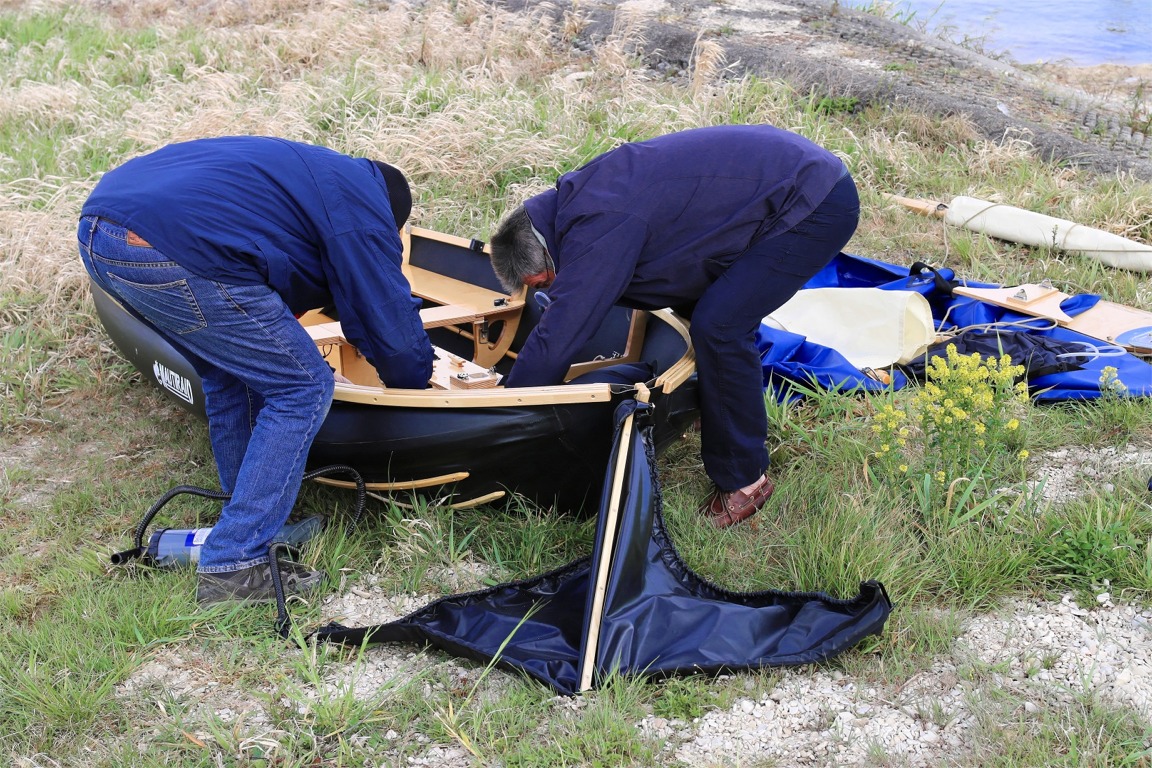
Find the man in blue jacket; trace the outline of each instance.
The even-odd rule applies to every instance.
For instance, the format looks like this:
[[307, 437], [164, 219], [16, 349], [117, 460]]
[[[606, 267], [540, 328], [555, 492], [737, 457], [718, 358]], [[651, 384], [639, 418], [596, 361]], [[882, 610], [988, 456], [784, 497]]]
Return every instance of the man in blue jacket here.
[[554, 189], [530, 198], [507, 216], [490, 239], [494, 271], [509, 290], [522, 284], [546, 289], [551, 302], [521, 350], [505, 384], [509, 387], [557, 384], [614, 304], [643, 309], [671, 307], [690, 317], [701, 404], [701, 449], [705, 470], [716, 486], [699, 511], [719, 529], [749, 518], [767, 501], [774, 487], [768, 476], [767, 425], [762, 376], [755, 335], [763, 317], [781, 306], [840, 251], [854, 233], [860, 213], [856, 187], [841, 159], [803, 137], [768, 125], [702, 127], [621, 146], [560, 177]]
[[[197, 599], [202, 605], [225, 601], [266, 601], [274, 598], [269, 559], [269, 543], [284, 524], [296, 500], [310, 446], [326, 417], [334, 391], [334, 374], [295, 316], [314, 308], [336, 306], [345, 335], [365, 354], [386, 386], [425, 388], [432, 372], [433, 352], [401, 269], [402, 244], [398, 233], [411, 209], [411, 193], [402, 172], [385, 163], [350, 157], [325, 148], [265, 137], [240, 136], [198, 140], [171, 145], [132, 160], [104, 175], [82, 208], [78, 234], [81, 258], [93, 280], [187, 356], [202, 379], [211, 441], [222, 489], [232, 495], [199, 553]], [[304, 594], [319, 587], [323, 574], [288, 561], [280, 570], [287, 594]]]

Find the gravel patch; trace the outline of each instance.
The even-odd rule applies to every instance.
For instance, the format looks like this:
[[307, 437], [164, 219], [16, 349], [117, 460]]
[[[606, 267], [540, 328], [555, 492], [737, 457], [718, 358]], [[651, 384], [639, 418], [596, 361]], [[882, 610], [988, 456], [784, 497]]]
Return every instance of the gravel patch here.
[[1044, 709], [1065, 706], [1086, 695], [1098, 695], [1103, 701], [1132, 708], [1148, 722], [1152, 675], [1148, 660], [1152, 645], [1152, 611], [1115, 603], [1104, 593], [1095, 607], [1083, 609], [1068, 595], [1061, 602], [1013, 601], [998, 614], [969, 619], [949, 654], [934, 661], [929, 668], [896, 685], [880, 685], [833, 672], [788, 672], [774, 690], [759, 699], [739, 699], [729, 710], [713, 712], [689, 724], [672, 723], [648, 717], [639, 727], [669, 736], [684, 736], [674, 756], [689, 765], [735, 766], [764, 761], [780, 765], [859, 765], [894, 764], [920, 767], [973, 763], [972, 745], [981, 720], [982, 702], [992, 693], [1014, 697], [1025, 716], [1039, 715]]
[[[782, 670], [778, 685], [760, 695], [737, 698], [731, 706], [686, 722], [649, 715], [633, 724], [640, 732], [666, 744], [660, 764], [700, 766], [793, 765], [878, 765], [930, 766], [971, 763], [990, 696], [1007, 702], [1024, 719], [1069, 706], [1089, 696], [1133, 711], [1152, 726], [1152, 610], [1117, 602], [1104, 591], [1092, 606], [1080, 606], [1070, 594], [1058, 602], [1016, 599], [996, 613], [969, 618], [950, 649], [907, 679], [881, 682], [819, 667]], [[237, 729], [242, 744], [270, 749], [286, 734], [274, 728], [260, 696], [219, 676], [216, 662], [194, 649], [162, 649], [117, 689], [120, 696], [144, 694], [179, 703], [190, 722], [220, 722]], [[428, 699], [445, 694], [431, 679], [453, 679], [462, 689], [471, 687], [483, 671], [473, 665], [402, 643], [372, 646], [360, 659], [328, 661], [319, 685], [297, 682], [298, 694], [288, 704], [307, 717], [311, 703], [352, 692], [361, 700], [385, 703], [390, 692], [414, 680]], [[363, 584], [324, 601], [324, 614], [365, 624], [393, 620], [433, 599], [384, 594], [367, 577]], [[396, 742], [396, 749], [377, 748], [373, 755], [387, 765], [422, 765], [464, 768], [481, 764], [462, 748], [430, 743], [425, 736], [387, 731], [383, 740]], [[484, 680], [484, 696], [495, 696], [513, 682], [513, 677], [495, 670]], [[577, 697], [555, 697], [555, 715], [582, 709], [587, 700]], [[140, 724], [140, 748], [157, 739], [159, 728]], [[207, 730], [195, 730], [187, 736], [207, 743], [216, 737]]]
[[1037, 479], [1029, 482], [1034, 488], [1043, 481], [1041, 497], [1044, 501], [1056, 504], [1088, 494], [1110, 494], [1114, 492], [1116, 478], [1130, 472], [1143, 473], [1143, 479], [1147, 479], [1152, 473], [1152, 449], [1129, 446], [1125, 448], [1107, 447], [1069, 447], [1041, 454], [1032, 460], [1034, 473]]

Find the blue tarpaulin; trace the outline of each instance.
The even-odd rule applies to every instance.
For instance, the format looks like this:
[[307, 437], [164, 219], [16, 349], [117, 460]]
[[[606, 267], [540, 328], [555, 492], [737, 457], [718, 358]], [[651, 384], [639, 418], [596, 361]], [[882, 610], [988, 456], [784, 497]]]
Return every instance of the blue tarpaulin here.
[[[929, 270], [920, 263], [907, 268], [869, 258], [842, 253], [806, 284], [805, 288], [840, 287], [863, 287], [920, 292], [929, 301], [938, 330], [943, 332], [998, 323], [1008, 323], [1033, 326], [1025, 332], [1064, 346], [1071, 351], [1085, 351], [1106, 346], [1104, 342], [1014, 311], [968, 297], [951, 295], [950, 286], [957, 277], [951, 269]], [[765, 386], [779, 401], [798, 397], [794, 384], [838, 391], [900, 389], [914, 382], [905, 371], [893, 368], [891, 384], [885, 384], [865, 375], [836, 350], [808, 341], [805, 337], [763, 325], [757, 334]], [[1132, 353], [1069, 357], [1078, 364], [1074, 369], [1028, 378], [1031, 397], [1038, 402], [1099, 398], [1102, 394], [1102, 381], [1119, 381], [1130, 396], [1152, 396], [1152, 365]], [[1067, 301], [1061, 308], [1073, 315], [1090, 307], [1098, 297], [1080, 294]], [[995, 284], [964, 281], [969, 287], [992, 288]], [[1105, 378], [1105, 367], [1115, 368], [1115, 377]]]

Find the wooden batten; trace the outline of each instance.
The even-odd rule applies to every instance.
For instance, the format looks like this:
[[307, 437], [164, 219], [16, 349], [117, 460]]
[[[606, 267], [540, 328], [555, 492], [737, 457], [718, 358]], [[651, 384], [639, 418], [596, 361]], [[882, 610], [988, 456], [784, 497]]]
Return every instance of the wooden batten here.
[[1145, 355], [1152, 353], [1152, 312], [1102, 300], [1074, 316], [1067, 315], [1061, 308], [1061, 303], [1072, 297], [1047, 284], [1026, 284], [1007, 288], [971, 288], [963, 286], [954, 287], [954, 293], [1017, 311], [1024, 314], [1047, 319], [1061, 326], [1099, 340], [1121, 347], [1134, 354]]

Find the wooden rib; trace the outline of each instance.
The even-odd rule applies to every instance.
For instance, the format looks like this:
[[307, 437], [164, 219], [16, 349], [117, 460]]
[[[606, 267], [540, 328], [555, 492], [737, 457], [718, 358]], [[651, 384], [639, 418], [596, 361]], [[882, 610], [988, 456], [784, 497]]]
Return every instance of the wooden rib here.
[[633, 310], [624, 352], [618, 357], [592, 361], [576, 363], [569, 367], [563, 381], [568, 381], [580, 375], [614, 365], [635, 362], [640, 359], [644, 336], [648, 321], [649, 313], [641, 310]]
[[691, 377], [696, 368], [694, 350], [690, 347], [688, 351], [678, 362], [671, 366], [662, 374], [655, 379], [654, 386], [666, 394], [674, 391]]
[[467, 499], [459, 502], [453, 501], [446, 502], [445, 505], [453, 509], [467, 509], [493, 502], [502, 498], [506, 495], [506, 491], [496, 491], [470, 499]]
[[[463, 471], [444, 475], [417, 479], [409, 481], [379, 482], [365, 482], [365, 489], [376, 491], [390, 491], [411, 490], [432, 487], [454, 483], [468, 478], [470, 473], [466, 471]], [[355, 482], [322, 477], [316, 478], [315, 482], [340, 488], [353, 489], [357, 487]]]
[[[434, 504], [438, 507], [447, 507], [451, 509], [466, 509], [499, 500], [507, 494], [503, 491], [495, 491], [484, 495], [458, 502], [452, 501], [439, 501]], [[389, 496], [384, 496], [373, 493], [366, 494], [378, 500], [406, 509], [413, 510], [417, 509], [417, 505], [401, 501]]]
[[686, 353], [675, 363], [655, 379], [654, 386], [664, 393], [671, 393], [689, 379], [696, 370], [696, 360], [690, 337], [688, 322], [667, 308], [651, 312], [654, 317], [670, 326], [681, 336], [686, 346]]

